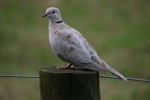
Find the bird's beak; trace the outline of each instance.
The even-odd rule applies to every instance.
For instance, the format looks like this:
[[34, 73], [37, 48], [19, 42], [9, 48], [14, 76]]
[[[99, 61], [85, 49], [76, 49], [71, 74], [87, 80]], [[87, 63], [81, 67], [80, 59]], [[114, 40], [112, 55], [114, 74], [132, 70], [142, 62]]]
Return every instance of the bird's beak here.
[[43, 18], [47, 16], [49, 14], [45, 14], [41, 17]]

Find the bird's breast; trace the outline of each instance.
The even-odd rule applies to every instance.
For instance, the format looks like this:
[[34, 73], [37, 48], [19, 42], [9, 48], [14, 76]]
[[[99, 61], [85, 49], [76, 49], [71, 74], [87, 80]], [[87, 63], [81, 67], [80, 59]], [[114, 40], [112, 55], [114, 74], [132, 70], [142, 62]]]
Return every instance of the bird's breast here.
[[69, 49], [69, 52], [72, 52], [73, 50], [73, 48], [70, 48], [68, 44], [67, 46], [68, 42], [68, 40], [66, 40], [72, 37], [69, 35], [63, 35], [56, 31], [50, 34], [49, 35], [49, 40], [52, 50], [56, 55], [59, 54], [67, 54]]

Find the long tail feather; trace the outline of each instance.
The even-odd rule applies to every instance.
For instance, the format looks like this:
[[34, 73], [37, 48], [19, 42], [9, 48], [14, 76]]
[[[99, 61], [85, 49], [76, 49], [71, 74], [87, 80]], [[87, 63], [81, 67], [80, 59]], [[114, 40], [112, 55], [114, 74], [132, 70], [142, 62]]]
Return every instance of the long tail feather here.
[[110, 67], [109, 67], [108, 71], [115, 75], [116, 76], [126, 81], [127, 81], [127, 77], [126, 79], [124, 76], [114, 69]]

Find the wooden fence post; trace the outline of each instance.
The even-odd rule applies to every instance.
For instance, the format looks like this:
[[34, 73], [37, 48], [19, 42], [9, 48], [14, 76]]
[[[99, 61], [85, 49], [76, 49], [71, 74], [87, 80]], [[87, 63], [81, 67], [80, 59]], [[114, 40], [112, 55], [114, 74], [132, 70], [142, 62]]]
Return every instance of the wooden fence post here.
[[40, 69], [40, 86], [41, 96], [41, 100], [100, 100], [100, 93], [98, 72], [92, 71], [75, 70], [67, 69], [58, 69], [54, 67], [49, 67], [51, 68], [44, 68]]

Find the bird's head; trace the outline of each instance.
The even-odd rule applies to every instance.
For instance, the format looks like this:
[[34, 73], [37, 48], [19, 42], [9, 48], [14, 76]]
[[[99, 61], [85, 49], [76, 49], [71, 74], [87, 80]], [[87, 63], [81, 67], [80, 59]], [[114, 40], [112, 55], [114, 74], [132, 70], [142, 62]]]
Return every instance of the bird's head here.
[[47, 17], [53, 22], [57, 22], [56, 23], [60, 21], [62, 21], [61, 15], [59, 9], [55, 7], [51, 7], [46, 9], [46, 13], [42, 16], [42, 18]]

